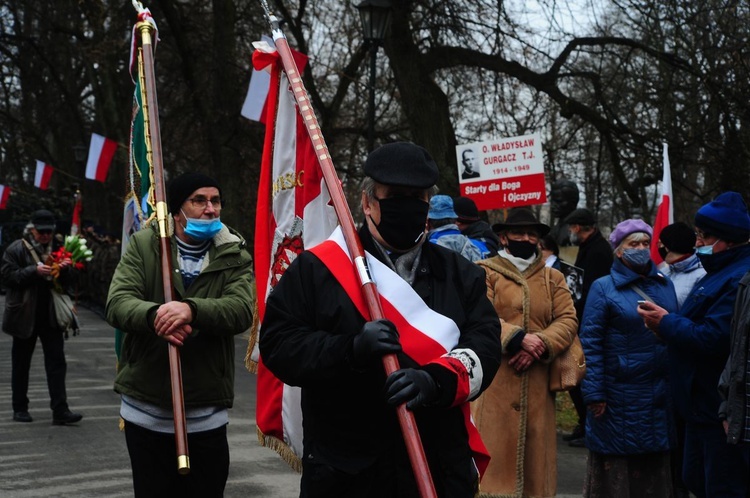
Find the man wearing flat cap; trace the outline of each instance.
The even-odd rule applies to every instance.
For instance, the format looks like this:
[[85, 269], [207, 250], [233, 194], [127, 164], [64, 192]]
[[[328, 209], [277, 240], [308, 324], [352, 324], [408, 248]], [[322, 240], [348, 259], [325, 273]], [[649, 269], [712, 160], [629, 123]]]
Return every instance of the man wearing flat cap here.
[[[569, 239], [571, 243], [579, 247], [574, 266], [583, 270], [583, 280], [579, 294], [574, 300], [577, 317], [581, 324], [586, 301], [592, 283], [601, 277], [609, 274], [613, 263], [613, 254], [610, 244], [603, 236], [597, 227], [596, 217], [592, 211], [586, 208], [576, 208], [565, 217], [564, 222], [569, 232]], [[571, 434], [563, 436], [563, 440], [568, 441], [572, 447], [583, 447], [585, 443], [585, 423], [587, 411], [583, 399], [580, 386], [575, 386], [569, 393], [577, 412], [578, 422]]]
[[53, 301], [53, 277], [57, 272], [59, 284], [64, 287], [70, 279], [72, 270], [70, 259], [65, 259], [53, 265], [49, 264], [48, 257], [61, 246], [54, 237], [55, 217], [50, 211], [42, 209], [34, 212], [23, 238], [12, 243], [5, 251], [0, 268], [2, 280], [8, 289], [2, 325], [3, 331], [13, 336], [12, 353], [12, 396], [13, 420], [19, 422], [32, 422], [27, 394], [32, 356], [38, 339], [42, 342], [53, 425], [65, 425], [78, 422], [83, 418], [81, 414], [71, 412], [67, 402], [65, 380], [67, 367], [64, 352], [64, 328], [57, 322]]
[[686, 421], [682, 478], [690, 492], [698, 496], [744, 497], [750, 488], [750, 475], [747, 470], [750, 463], [750, 452], [747, 446], [729, 444], [722, 421], [740, 423], [738, 415], [743, 418], [747, 408], [743, 405], [740, 411], [723, 411], [717, 385], [730, 353], [730, 325], [741, 279], [750, 268], [750, 219], [745, 202], [740, 194], [729, 191], [721, 194], [698, 210], [695, 216], [696, 252], [707, 274], [687, 297], [678, 313], [669, 313], [661, 307], [648, 302], [639, 306], [638, 311], [647, 326], [667, 343], [669, 352], [670, 384], [673, 400], [680, 415]]
[[[243, 238], [221, 222], [222, 200], [220, 186], [214, 179], [199, 173], [185, 173], [167, 185], [171, 258], [174, 300], [166, 304], [162, 284], [159, 229], [155, 221], [133, 235], [113, 277], [108, 296], [106, 312], [108, 322], [125, 333], [114, 390], [121, 395], [120, 415], [125, 421], [125, 435], [131, 462], [135, 496], [222, 496], [228, 475], [229, 457], [226, 427], [234, 396], [234, 336], [248, 329], [252, 323], [252, 277], [251, 258]], [[180, 347], [183, 386], [191, 470], [186, 477], [177, 473], [168, 352], [168, 342]]]
[[[455, 252], [426, 242], [426, 224], [429, 205], [438, 177], [438, 167], [425, 149], [409, 142], [383, 145], [371, 153], [365, 161], [361, 203], [365, 221], [358, 234], [367, 255], [369, 270], [382, 298], [385, 319], [370, 322], [350, 259], [337, 230], [328, 241], [300, 254], [285, 273], [268, 298], [260, 336], [260, 351], [265, 365], [286, 384], [301, 387], [304, 437], [303, 471], [300, 496], [308, 498], [343, 496], [370, 497], [393, 496], [418, 496], [418, 490], [394, 408], [404, 403], [413, 411], [438, 495], [445, 497], [472, 497], [487, 460], [473, 425], [467, 424], [468, 403], [486, 388], [500, 365], [500, 324], [487, 297], [483, 271]], [[396, 353], [401, 369], [386, 377], [382, 364], [382, 356]]]

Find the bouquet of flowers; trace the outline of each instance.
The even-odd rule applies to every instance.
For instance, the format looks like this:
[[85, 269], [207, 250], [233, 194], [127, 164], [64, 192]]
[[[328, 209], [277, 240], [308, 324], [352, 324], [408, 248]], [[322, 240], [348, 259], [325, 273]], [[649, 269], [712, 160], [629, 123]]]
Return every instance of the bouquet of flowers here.
[[91, 250], [87, 248], [86, 240], [77, 235], [70, 235], [65, 238], [64, 245], [59, 249], [51, 253], [46, 262], [46, 264], [52, 267], [51, 273], [55, 279], [59, 276], [60, 267], [59, 266], [62, 261], [69, 259], [73, 264], [74, 268], [80, 270], [84, 268], [84, 262], [91, 261], [93, 254]]
[[60, 284], [59, 280], [61, 265], [71, 263], [76, 269], [80, 270], [84, 268], [84, 262], [91, 261], [94, 252], [87, 248], [86, 240], [76, 235], [66, 236], [63, 247], [51, 253], [45, 263], [51, 267], [50, 277], [53, 281], [54, 291], [52, 295], [57, 323], [64, 331], [65, 338], [68, 338], [69, 330], [73, 329], [73, 334], [77, 335], [79, 327], [75, 306]]

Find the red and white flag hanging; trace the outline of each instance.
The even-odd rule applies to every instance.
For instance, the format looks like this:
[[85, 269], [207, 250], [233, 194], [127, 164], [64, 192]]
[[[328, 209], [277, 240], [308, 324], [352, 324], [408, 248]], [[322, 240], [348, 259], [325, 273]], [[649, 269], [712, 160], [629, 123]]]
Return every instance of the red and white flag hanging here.
[[50, 180], [54, 169], [51, 165], [44, 163], [43, 161], [37, 160], [36, 163], [36, 168], [34, 186], [43, 190], [48, 189]]
[[651, 241], [651, 258], [655, 264], [660, 264], [663, 260], [658, 252], [658, 243], [661, 230], [674, 222], [672, 185], [671, 178], [670, 164], [668, 153], [668, 146], [665, 142], [663, 145], [663, 173], [661, 201], [657, 209], [657, 213], [654, 221], [653, 234]]
[[11, 190], [11, 188], [5, 185], [0, 185], [0, 209], [6, 209], [7, 207], [8, 202]]
[[114, 141], [97, 134], [92, 133], [85, 176], [86, 178], [101, 182], [105, 182], [112, 159], [117, 148], [117, 143]]
[[[256, 42], [252, 65], [259, 71], [270, 65], [271, 69], [265, 118], [266, 130], [257, 205], [254, 257], [255, 261], [259, 324], [264, 317], [266, 296], [300, 252], [326, 240], [336, 226], [337, 221], [316, 155], [275, 48], [267, 42]], [[300, 402], [300, 389], [286, 385], [265, 368], [257, 350], [255, 339], [259, 331], [255, 329], [248, 350], [248, 368], [258, 371], [256, 420], [259, 439], [264, 446], [275, 448], [292, 467], [301, 470], [302, 440], [302, 422]], [[293, 51], [295, 62], [301, 73], [307, 64], [307, 56]]]
[[[262, 69], [253, 68], [249, 85], [245, 100], [241, 112], [242, 116], [254, 121], [265, 123], [267, 97], [268, 97], [271, 80], [270, 65]], [[270, 47], [273, 43], [272, 39], [266, 35], [260, 38]]]
[[75, 202], [73, 211], [71, 224], [70, 235], [76, 235], [80, 233], [81, 222], [82, 200], [79, 190], [75, 195]]

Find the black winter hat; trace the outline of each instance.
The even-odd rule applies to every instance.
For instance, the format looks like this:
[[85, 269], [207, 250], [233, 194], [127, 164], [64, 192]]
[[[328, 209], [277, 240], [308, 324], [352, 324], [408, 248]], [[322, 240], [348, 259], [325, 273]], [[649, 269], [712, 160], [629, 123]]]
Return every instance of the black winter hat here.
[[596, 219], [593, 213], [589, 209], [585, 208], [578, 208], [571, 212], [563, 221], [565, 223], [571, 225], [594, 226], [596, 223]]
[[54, 214], [47, 210], [41, 209], [36, 211], [32, 214], [31, 221], [32, 224], [36, 230], [41, 231], [54, 230], [56, 226], [56, 222]]
[[364, 165], [364, 173], [379, 183], [394, 186], [403, 186], [424, 189], [428, 189], [436, 184], [439, 176], [437, 165], [425, 148], [409, 142], [396, 142], [380, 146], [369, 154]]
[[204, 187], [214, 187], [218, 189], [221, 197], [221, 188], [216, 180], [201, 173], [195, 172], [187, 172], [173, 179], [167, 187], [168, 207], [171, 214], [178, 214], [182, 205], [194, 191]]
[[660, 234], [659, 238], [662, 243], [669, 251], [681, 254], [693, 254], [696, 241], [695, 231], [690, 226], [682, 222], [676, 222], [663, 228]]
[[458, 220], [462, 222], [473, 222], [479, 220], [478, 208], [473, 200], [467, 197], [456, 197], [453, 199], [454, 209]]

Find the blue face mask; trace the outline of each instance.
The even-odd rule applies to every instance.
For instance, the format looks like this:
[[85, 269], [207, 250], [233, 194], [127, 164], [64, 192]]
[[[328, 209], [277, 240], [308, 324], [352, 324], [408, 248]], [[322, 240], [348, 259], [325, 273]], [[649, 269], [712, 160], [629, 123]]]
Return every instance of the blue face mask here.
[[637, 268], [643, 268], [649, 264], [650, 260], [650, 249], [625, 249], [622, 254], [622, 259], [631, 266]]
[[716, 242], [714, 244], [701, 246], [696, 248], [696, 254], [703, 255], [709, 255], [713, 254], [713, 248]]
[[222, 224], [219, 217], [210, 220], [189, 218], [186, 217], [187, 223], [184, 232], [187, 236], [195, 240], [204, 241], [212, 238], [222, 229]]

